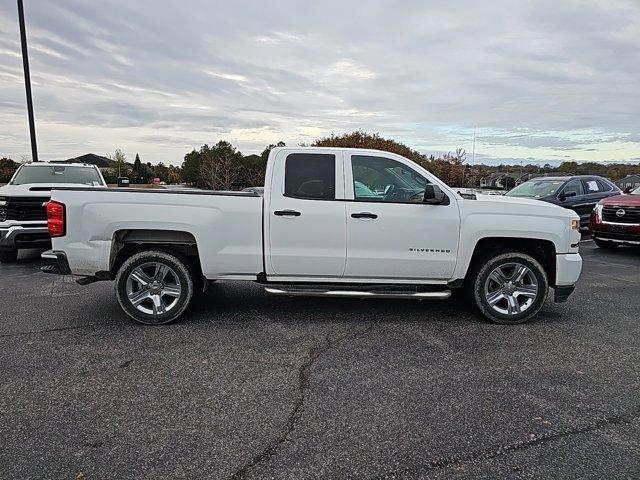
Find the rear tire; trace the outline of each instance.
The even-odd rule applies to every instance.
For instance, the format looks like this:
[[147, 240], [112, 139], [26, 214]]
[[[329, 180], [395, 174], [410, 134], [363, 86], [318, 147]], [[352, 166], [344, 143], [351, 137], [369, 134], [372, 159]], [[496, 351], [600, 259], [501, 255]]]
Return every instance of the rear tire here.
[[0, 263], [12, 263], [17, 261], [18, 253], [18, 249], [3, 249], [1, 250], [0, 251]]
[[476, 306], [485, 317], [494, 323], [503, 324], [518, 324], [526, 322], [536, 315], [542, 307], [548, 294], [549, 285], [545, 270], [539, 262], [529, 255], [518, 252], [509, 252], [497, 254], [484, 260], [479, 268], [472, 276], [470, 284]]
[[599, 248], [613, 250], [611, 249], [615, 249], [619, 246], [618, 244], [614, 242], [610, 242], [597, 239], [594, 239], [594, 242]]
[[134, 254], [123, 263], [117, 273], [115, 283], [116, 295], [120, 305], [127, 315], [140, 323], [150, 325], [158, 325], [170, 323], [180, 317], [188, 307], [194, 293], [194, 282], [187, 261], [179, 256], [164, 251], [150, 250]]

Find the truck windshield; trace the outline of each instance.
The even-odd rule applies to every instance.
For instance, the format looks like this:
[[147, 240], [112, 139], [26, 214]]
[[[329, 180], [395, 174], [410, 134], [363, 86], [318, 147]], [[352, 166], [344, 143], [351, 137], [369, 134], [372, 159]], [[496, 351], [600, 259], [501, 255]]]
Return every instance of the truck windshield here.
[[630, 193], [633, 195], [639, 195], [640, 197], [640, 187], [637, 188]]
[[506, 193], [506, 196], [518, 197], [539, 198], [550, 196], [555, 194], [558, 190], [565, 182], [565, 180], [539, 180], [530, 180], [523, 183]]
[[102, 180], [96, 169], [85, 167], [54, 165], [48, 166], [24, 166], [20, 168], [11, 182], [12, 185], [33, 184], [58, 184], [62, 183], [77, 184], [82, 184], [96, 186], [103, 186]]

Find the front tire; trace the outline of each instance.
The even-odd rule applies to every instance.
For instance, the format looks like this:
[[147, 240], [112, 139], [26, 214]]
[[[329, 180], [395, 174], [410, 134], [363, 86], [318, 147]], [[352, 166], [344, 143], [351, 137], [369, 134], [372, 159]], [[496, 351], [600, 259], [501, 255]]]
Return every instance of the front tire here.
[[531, 256], [518, 252], [508, 252], [489, 257], [477, 271], [472, 279], [472, 287], [476, 305], [482, 314], [492, 322], [502, 324], [518, 324], [526, 322], [536, 315], [542, 307], [548, 294], [549, 285], [546, 273], [541, 264]]
[[0, 263], [12, 263], [17, 261], [18, 253], [18, 249], [1, 249], [0, 252]]
[[187, 262], [179, 256], [162, 251], [149, 250], [135, 254], [126, 260], [117, 272], [115, 284], [116, 294], [119, 303], [125, 313], [138, 322], [149, 325], [157, 325], [170, 323], [180, 317], [188, 307], [194, 292], [194, 283]]

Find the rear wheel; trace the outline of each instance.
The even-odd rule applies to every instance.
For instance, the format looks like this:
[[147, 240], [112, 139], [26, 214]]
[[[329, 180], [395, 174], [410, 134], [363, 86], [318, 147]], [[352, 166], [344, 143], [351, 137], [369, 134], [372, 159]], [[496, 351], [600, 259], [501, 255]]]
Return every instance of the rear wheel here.
[[603, 241], [605, 240], [594, 239], [594, 243], [600, 248], [605, 249], [615, 249], [619, 246], [617, 243], [613, 242]]
[[1, 249], [0, 252], [0, 262], [3, 263], [11, 263], [17, 261], [18, 251], [17, 249]]
[[123, 263], [116, 276], [116, 295], [121, 306], [128, 315], [140, 323], [157, 325], [168, 323], [177, 319], [187, 308], [192, 298], [194, 291], [194, 283], [187, 262], [180, 257], [163, 251], [145, 251], [133, 255]]
[[476, 305], [484, 316], [493, 322], [503, 324], [516, 324], [523, 323], [535, 316], [542, 307], [547, 296], [549, 287], [546, 273], [543, 267], [531, 256], [518, 252], [510, 252], [496, 255], [487, 259], [481, 268], [476, 272], [471, 284]]

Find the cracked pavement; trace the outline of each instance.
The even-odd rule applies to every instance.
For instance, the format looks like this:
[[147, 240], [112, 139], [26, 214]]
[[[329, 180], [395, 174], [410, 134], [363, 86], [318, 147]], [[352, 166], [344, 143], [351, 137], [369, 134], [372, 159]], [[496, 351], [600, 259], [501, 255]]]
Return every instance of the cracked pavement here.
[[639, 478], [640, 470], [640, 250], [603, 251], [586, 242], [581, 245], [586, 267], [575, 294], [564, 304], [547, 303], [535, 322], [513, 327], [487, 324], [475, 312], [455, 300], [432, 302], [282, 298], [267, 296], [258, 285], [218, 282], [191, 307], [183, 321], [163, 327], [143, 327], [132, 323], [119, 309], [110, 282], [79, 286], [70, 279], [40, 274], [37, 252], [30, 252], [17, 264], [0, 266], [0, 478], [115, 478], [325, 479]]

